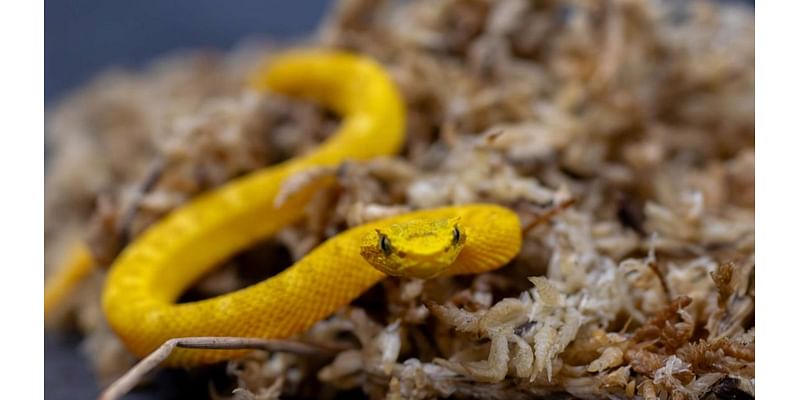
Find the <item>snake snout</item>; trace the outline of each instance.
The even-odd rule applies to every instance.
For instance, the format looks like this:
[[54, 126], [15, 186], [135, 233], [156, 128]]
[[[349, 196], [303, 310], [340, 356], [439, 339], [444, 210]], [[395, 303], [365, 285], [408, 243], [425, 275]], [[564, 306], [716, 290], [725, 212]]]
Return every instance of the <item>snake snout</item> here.
[[455, 261], [464, 245], [466, 240], [466, 233], [458, 224], [458, 218], [452, 219], [421, 219], [377, 228], [363, 237], [360, 253], [364, 259], [377, 269], [389, 275], [413, 278], [429, 279], [446, 272]]

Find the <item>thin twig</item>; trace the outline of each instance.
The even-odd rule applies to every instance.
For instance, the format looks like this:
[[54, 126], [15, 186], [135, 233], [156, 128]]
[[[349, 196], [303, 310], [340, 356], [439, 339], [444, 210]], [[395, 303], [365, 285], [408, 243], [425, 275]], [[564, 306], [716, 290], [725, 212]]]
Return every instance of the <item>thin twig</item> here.
[[303, 355], [318, 355], [331, 353], [329, 349], [295, 341], [259, 339], [255, 338], [231, 337], [187, 337], [170, 339], [134, 366], [121, 377], [114, 382], [99, 396], [98, 400], [112, 400], [119, 399], [139, 383], [144, 376], [152, 371], [168, 358], [175, 348], [229, 350], [261, 350], [273, 352], [285, 352]]
[[557, 204], [550, 208], [539, 214], [534, 214], [532, 221], [525, 225], [522, 229], [523, 236], [527, 234], [530, 230], [542, 223], [550, 221], [553, 217], [570, 207], [576, 203], [576, 198], [570, 198], [558, 204]]
[[128, 243], [132, 234], [130, 230], [133, 222], [138, 213], [140, 204], [142, 200], [156, 185], [162, 176], [168, 163], [162, 158], [157, 158], [149, 166], [144, 179], [138, 187], [128, 208], [122, 216], [118, 229], [118, 234], [123, 247]]
[[671, 302], [673, 298], [672, 294], [666, 279], [661, 269], [659, 263], [654, 259], [652, 259], [647, 261], [646, 265], [653, 271], [657, 278], [667, 299], [667, 302]]

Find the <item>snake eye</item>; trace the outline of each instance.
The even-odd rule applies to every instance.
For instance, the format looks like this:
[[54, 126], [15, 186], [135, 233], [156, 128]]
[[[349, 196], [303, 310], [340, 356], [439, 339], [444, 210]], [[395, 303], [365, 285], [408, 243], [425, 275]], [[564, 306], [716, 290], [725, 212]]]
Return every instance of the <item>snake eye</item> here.
[[454, 245], [458, 243], [460, 243], [459, 242], [461, 238], [461, 233], [457, 225], [453, 227], [453, 237], [452, 242]]
[[382, 234], [381, 233], [379, 244], [380, 248], [387, 257], [390, 253], [391, 255], [392, 249], [391, 244], [389, 239], [386, 235]]

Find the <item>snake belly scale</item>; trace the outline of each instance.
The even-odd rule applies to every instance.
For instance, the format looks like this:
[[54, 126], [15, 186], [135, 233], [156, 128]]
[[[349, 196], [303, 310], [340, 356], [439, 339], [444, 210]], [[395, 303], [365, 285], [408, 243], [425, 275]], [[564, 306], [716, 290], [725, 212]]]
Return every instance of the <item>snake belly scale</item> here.
[[[418, 211], [352, 228], [327, 240], [283, 272], [250, 287], [206, 300], [179, 304], [174, 303], [186, 288], [228, 257], [268, 237], [301, 218], [315, 188], [302, 188], [279, 206], [274, 201], [285, 178], [314, 166], [334, 166], [345, 160], [362, 160], [398, 152], [403, 143], [405, 112], [401, 96], [379, 64], [362, 57], [338, 51], [308, 50], [288, 52], [273, 59], [255, 75], [254, 87], [314, 100], [341, 114], [340, 128], [325, 142], [309, 154], [255, 172], [202, 195], [150, 227], [121, 253], [110, 269], [101, 301], [109, 324], [133, 354], [143, 357], [171, 338], [199, 336], [232, 336], [266, 338], [285, 338], [301, 332], [348, 303], [386, 276], [384, 271], [406, 277], [423, 270], [425, 275], [478, 273], [501, 267], [518, 253], [521, 241], [519, 219], [513, 211], [496, 205], [477, 204]], [[376, 248], [388, 255], [391, 239], [403, 244], [404, 227], [411, 223], [425, 241], [407, 243], [435, 243], [436, 229], [425, 226], [442, 227], [444, 221], [456, 221], [446, 235], [456, 234], [451, 244], [437, 251], [454, 252], [448, 266], [423, 261], [436, 255], [422, 253], [413, 268], [405, 269], [402, 256], [413, 257], [414, 247], [394, 256], [394, 270], [367, 261], [372, 245], [368, 238], [374, 237]], [[246, 350], [176, 349], [165, 364], [175, 366], [191, 366], [216, 362], [241, 356]]]

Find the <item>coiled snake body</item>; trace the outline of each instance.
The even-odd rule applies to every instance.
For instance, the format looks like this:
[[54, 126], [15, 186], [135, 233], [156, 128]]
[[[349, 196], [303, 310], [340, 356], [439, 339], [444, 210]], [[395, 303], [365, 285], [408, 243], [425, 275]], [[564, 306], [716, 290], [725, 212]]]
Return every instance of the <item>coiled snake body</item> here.
[[[256, 172], [203, 195], [175, 211], [150, 228], [126, 248], [111, 267], [101, 301], [108, 322], [132, 353], [143, 357], [171, 338], [197, 336], [233, 336], [281, 339], [303, 331], [354, 299], [388, 274], [426, 278], [443, 274], [477, 273], [501, 267], [518, 253], [521, 240], [520, 222], [515, 212], [496, 205], [477, 204], [418, 211], [352, 228], [329, 239], [286, 270], [258, 284], [211, 299], [175, 305], [175, 301], [188, 286], [232, 254], [270, 236], [301, 217], [314, 188], [301, 189], [279, 206], [274, 200], [286, 177], [314, 166], [334, 166], [347, 159], [360, 160], [397, 153], [403, 142], [405, 113], [401, 96], [378, 64], [356, 55], [329, 51], [295, 51], [276, 58], [256, 78], [253, 85], [280, 93], [316, 100], [343, 116], [340, 129], [311, 153]], [[240, 356], [240, 350], [177, 349], [167, 360], [167, 365], [193, 366]]]

